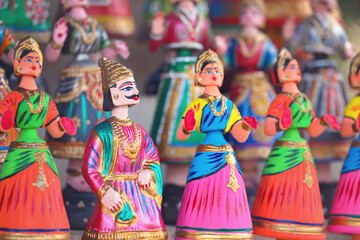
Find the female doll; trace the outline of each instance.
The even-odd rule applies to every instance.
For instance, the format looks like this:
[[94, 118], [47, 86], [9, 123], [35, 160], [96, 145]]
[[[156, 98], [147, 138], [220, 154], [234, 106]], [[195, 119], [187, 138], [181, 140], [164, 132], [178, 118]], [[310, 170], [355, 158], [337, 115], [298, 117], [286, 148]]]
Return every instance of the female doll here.
[[316, 119], [310, 100], [298, 90], [297, 84], [301, 81], [301, 74], [297, 62], [286, 49], [282, 49], [273, 68], [273, 80], [275, 84], [282, 84], [282, 91], [270, 105], [265, 125], [265, 134], [273, 136], [279, 132], [284, 131], [282, 136], [275, 142], [264, 167], [258, 190], [256, 194], [251, 213], [254, 226], [254, 234], [280, 239], [325, 239], [324, 226], [324, 218], [315, 166], [308, 144], [300, 135], [298, 129], [303, 128], [313, 137], [319, 136], [328, 125], [337, 130], [340, 128], [336, 118], [328, 114]]
[[82, 177], [81, 170], [82, 159], [87, 139], [93, 126], [99, 121], [106, 117], [105, 113], [102, 113], [102, 100], [100, 76], [100, 72], [98, 66], [90, 57], [95, 54], [100, 53], [110, 58], [114, 57], [119, 51], [124, 58], [129, 55], [127, 46], [123, 41], [116, 40], [111, 43], [106, 33], [95, 19], [88, 16], [85, 10], [86, 5], [88, 4], [88, 0], [62, 0], [64, 7], [68, 10], [66, 16], [57, 21], [54, 28], [52, 41], [47, 47], [46, 52], [46, 56], [49, 61], [56, 61], [61, 54], [70, 54], [74, 56], [73, 60], [69, 62], [62, 72], [54, 100], [59, 110], [61, 115], [67, 116], [73, 119], [78, 130], [76, 136], [64, 136], [58, 140], [48, 136], [48, 143], [52, 152], [55, 157], [70, 159], [68, 170], [67, 185], [64, 191], [64, 199], [68, 213], [71, 226], [74, 228], [84, 228], [89, 220], [96, 199]]
[[128, 118], [128, 108], [139, 103], [139, 92], [136, 87], [135, 81], [132, 72], [121, 64], [114, 63], [103, 57], [99, 61], [102, 77], [102, 87], [104, 95], [103, 111], [111, 111], [111, 117], [95, 126], [90, 134], [84, 156], [82, 168], [82, 172], [85, 179], [97, 196], [97, 201], [94, 212], [83, 236], [82, 240], [103, 239], [151, 239], [156, 240], [167, 239], [167, 233], [161, 216], [162, 184], [162, 177], [157, 149], [147, 132], [139, 125]]
[[203, 135], [200, 133], [194, 133], [186, 142], [182, 142], [176, 139], [176, 127], [180, 122], [182, 114], [189, 103], [201, 94], [201, 89], [195, 86], [193, 80], [194, 70], [194, 66], [196, 59], [194, 53], [210, 46], [211, 42], [210, 24], [198, 10], [197, 7], [198, 0], [170, 0], [174, 7], [172, 12], [165, 17], [163, 13], [157, 14], [153, 19], [150, 37], [150, 49], [155, 52], [164, 43], [169, 52], [173, 57], [167, 60], [166, 66], [162, 76], [161, 89], [153, 123], [151, 134], [159, 150], [159, 155], [162, 160], [169, 164], [165, 178], [164, 197], [164, 218], [167, 223], [176, 224], [177, 208], [181, 199], [187, 171], [188, 171], [188, 164], [195, 152], [195, 146], [203, 140]]
[[240, 166], [235, 157], [233, 150], [222, 134], [229, 132], [240, 142], [246, 141], [251, 129], [259, 127], [254, 117], [246, 117], [242, 120], [239, 112], [233, 102], [221, 95], [219, 88], [222, 84], [223, 78], [223, 65], [215, 52], [208, 50], [200, 55], [196, 63], [195, 72], [195, 80], [198, 85], [205, 87], [204, 94], [192, 102], [187, 108], [177, 130], [177, 138], [182, 141], [186, 140], [192, 133], [195, 128], [198, 132], [202, 132], [206, 134], [205, 140], [197, 148], [195, 156], [191, 163], [189, 172], [176, 226], [176, 239], [253, 239], [251, 217], [243, 180], [241, 174]]
[[[334, 233], [353, 234], [352, 240], [360, 239], [360, 227], [359, 223], [360, 215], [359, 189], [360, 171], [359, 163], [360, 155], [360, 139], [358, 135], [352, 144], [344, 163], [341, 173], [340, 179], [337, 187], [330, 214], [327, 230]], [[344, 137], [349, 137], [357, 134], [360, 128], [360, 95], [358, 94], [349, 102], [345, 110], [344, 116], [341, 128], [341, 135]], [[355, 56], [350, 65], [349, 83], [351, 87], [358, 89], [360, 88], [360, 76], [359, 72], [360, 66], [360, 54]]]
[[215, 37], [215, 41], [219, 44], [218, 49], [224, 56], [230, 67], [236, 71], [231, 83], [230, 98], [235, 104], [240, 112], [249, 115], [254, 116], [257, 120], [260, 126], [259, 131], [253, 131], [245, 143], [239, 143], [232, 136], [228, 136], [229, 141], [234, 147], [235, 153], [243, 169], [245, 184], [247, 188], [253, 189], [253, 196], [255, 195], [256, 189], [256, 184], [258, 183], [257, 164], [257, 160], [265, 160], [269, 153], [274, 140], [270, 137], [264, 134], [264, 129], [266, 114], [271, 101], [275, 98], [275, 93], [269, 82], [264, 70], [270, 69], [274, 61], [276, 60], [277, 50], [269, 38], [261, 32], [260, 28], [264, 26], [265, 22], [265, 8], [263, 0], [244, 0], [241, 5], [240, 12], [240, 23], [242, 29], [238, 36], [228, 41], [223, 37], [221, 43], [219, 37]]
[[43, 57], [38, 45], [30, 36], [20, 41], [15, 51], [14, 66], [15, 75], [21, 76], [20, 86], [14, 91], [8, 94], [0, 104], [0, 129], [3, 133], [15, 126], [21, 129], [18, 139], [12, 142], [0, 174], [0, 239], [71, 239], [69, 225], [63, 201], [58, 173], [55, 163], [46, 142], [38, 137], [36, 128], [43, 127], [56, 139], [67, 133], [73, 136], [76, 131], [74, 123], [70, 118], [60, 118], [56, 106], [47, 93], [37, 88], [34, 78], [38, 78], [42, 70]]
[[[5, 26], [0, 19], [0, 56], [6, 55], [6, 61], [12, 64], [12, 60], [14, 56], [14, 50], [15, 40], [13, 36], [6, 26]], [[17, 138], [17, 132], [15, 128], [11, 128], [8, 132], [4, 133], [0, 133], [0, 164], [4, 162], [6, 155], [8, 151], [10, 142]], [[0, 67], [0, 101], [2, 101], [7, 94], [11, 91], [9, 87], [8, 82], [6, 78], [4, 69]]]

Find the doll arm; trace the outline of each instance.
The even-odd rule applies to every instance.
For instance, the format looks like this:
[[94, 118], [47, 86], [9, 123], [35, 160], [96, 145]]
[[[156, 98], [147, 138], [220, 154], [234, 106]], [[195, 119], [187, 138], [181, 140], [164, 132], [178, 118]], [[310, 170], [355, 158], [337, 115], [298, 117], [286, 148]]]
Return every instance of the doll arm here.
[[101, 51], [102, 55], [111, 60], [115, 58], [117, 54], [121, 56], [122, 58], [126, 59], [128, 58], [130, 54], [127, 43], [121, 40], [113, 40], [110, 45], [105, 48]]
[[195, 128], [197, 122], [195, 117], [195, 113], [194, 109], [190, 108], [182, 119], [177, 130], [177, 131], [176, 135], [178, 140], [183, 141], [187, 140], [190, 136], [192, 132]]
[[5, 96], [5, 98], [1, 101], [0, 106], [0, 131], [3, 132], [7, 132], [11, 129], [9, 128], [15, 127], [15, 114], [19, 103], [23, 98], [18, 92], [14, 91]]
[[268, 112], [267, 117], [265, 121], [265, 126], [264, 130], [265, 134], [269, 136], [273, 136], [277, 134], [279, 132], [287, 129], [291, 126], [292, 122], [292, 112], [289, 106], [293, 100], [289, 97], [284, 95], [279, 94], [273, 101], [270, 105]]
[[256, 129], [260, 126], [259, 125], [257, 121], [254, 117], [248, 116], [249, 117], [244, 117], [242, 120], [235, 123], [230, 131], [231, 134], [238, 142], [242, 143], [246, 141], [251, 132], [251, 129]]
[[360, 114], [356, 120], [352, 118], [348, 117], [345, 116], [341, 125], [341, 136], [345, 138], [350, 137], [357, 133], [359, 131], [360, 127]]
[[166, 38], [167, 32], [169, 27], [164, 14], [163, 12], [158, 12], [154, 17], [151, 24], [150, 37], [149, 45], [150, 51], [155, 52], [158, 50], [163, 43]]
[[317, 137], [322, 134], [326, 127], [327, 126], [329, 126], [336, 130], [340, 130], [340, 126], [336, 117], [335, 117], [330, 114], [325, 114], [319, 118], [313, 117], [313, 119], [310, 125], [306, 130], [311, 137]]
[[52, 62], [56, 61], [59, 57], [61, 53], [61, 50], [67, 37], [68, 33], [67, 20], [63, 17], [56, 22], [54, 29], [51, 43], [48, 44], [45, 53], [46, 59], [51, 62]]

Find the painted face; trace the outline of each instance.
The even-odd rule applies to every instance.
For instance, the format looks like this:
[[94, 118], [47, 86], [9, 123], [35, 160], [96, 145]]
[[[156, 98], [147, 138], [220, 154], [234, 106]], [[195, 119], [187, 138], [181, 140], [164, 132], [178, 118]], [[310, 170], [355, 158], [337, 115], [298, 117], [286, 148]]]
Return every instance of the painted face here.
[[199, 75], [200, 78], [201, 76], [201, 81], [203, 86], [216, 86], [221, 87], [223, 82], [223, 71], [221, 67], [219, 67], [219, 65], [215, 63], [208, 63]]
[[172, 0], [169, 2], [173, 5], [179, 2], [186, 1], [191, 1], [197, 3], [201, 2], [199, 1], [201, 0]]
[[264, 16], [262, 15], [257, 6], [253, 4], [253, 5], [248, 6], [243, 8], [240, 13], [240, 25], [243, 26], [247, 26], [260, 28], [260, 27], [264, 26], [265, 20]]
[[135, 105], [139, 103], [139, 92], [136, 86], [136, 85], [135, 81], [133, 77], [129, 77], [121, 80], [117, 82], [112, 86], [111, 85], [110, 90], [113, 102], [115, 106]]
[[68, 8], [77, 7], [84, 6], [82, 7], [88, 6], [88, 2], [89, 4], [88, 0], [62, 0], [63, 5], [64, 3], [66, 4]]
[[323, 11], [331, 12], [335, 9], [336, 5], [336, 0], [312, 0], [311, 3], [312, 8], [315, 13], [316, 13], [325, 12]]
[[298, 63], [295, 59], [292, 59], [287, 66], [285, 70], [284, 69], [281, 77], [280, 75], [280, 79], [287, 79], [289, 79], [284, 81], [293, 82], [291, 81], [299, 83], [301, 80], [301, 72]]
[[39, 55], [35, 52], [30, 52], [30, 53], [23, 57], [20, 61], [16, 60], [14, 62], [14, 69], [16, 69], [18, 65], [21, 68], [20, 75], [29, 75], [34, 77], [37, 78], [39, 77], [42, 70], [42, 67], [40, 63], [40, 59]]
[[359, 70], [360, 66], [358, 66], [358, 71], [357, 69], [356, 73], [354, 73], [349, 76], [350, 86], [353, 88], [360, 88], [360, 72]]

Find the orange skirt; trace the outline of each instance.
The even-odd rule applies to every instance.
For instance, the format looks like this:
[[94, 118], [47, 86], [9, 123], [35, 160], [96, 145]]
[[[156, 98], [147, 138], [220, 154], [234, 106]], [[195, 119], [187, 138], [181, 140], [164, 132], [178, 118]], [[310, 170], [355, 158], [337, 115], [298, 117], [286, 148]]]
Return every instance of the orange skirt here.
[[13, 237], [25, 239], [37, 236], [36, 239], [71, 239], [69, 225], [63, 201], [59, 178], [47, 164], [42, 164], [46, 182], [48, 185], [42, 190], [34, 183], [39, 182], [40, 168], [38, 163], [34, 163], [26, 169], [0, 181], [0, 239], [17, 239]]
[[[274, 238], [303, 239], [325, 239], [324, 218], [318, 182], [315, 168], [312, 163], [305, 161], [293, 168], [278, 174], [262, 176], [260, 184], [253, 205], [251, 213], [253, 222], [253, 228], [254, 234]], [[307, 181], [303, 182], [306, 177]]]

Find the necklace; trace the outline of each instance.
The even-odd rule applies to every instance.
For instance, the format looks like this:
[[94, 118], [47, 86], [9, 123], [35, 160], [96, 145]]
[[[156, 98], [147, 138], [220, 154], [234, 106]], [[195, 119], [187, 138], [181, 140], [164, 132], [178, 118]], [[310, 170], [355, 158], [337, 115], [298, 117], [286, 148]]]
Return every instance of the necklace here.
[[[40, 113], [43, 109], [44, 105], [44, 99], [45, 95], [44, 91], [38, 89], [33, 91], [20, 88], [18, 88], [17, 91], [20, 92], [25, 99], [31, 113], [34, 114]], [[31, 96], [36, 96], [37, 94], [38, 92], [39, 94], [39, 103], [36, 109], [35, 110], [34, 105], [31, 101], [30, 95]]]
[[[309, 99], [305, 94], [301, 93], [283, 93], [286, 95], [290, 96], [293, 100], [294, 102], [298, 104], [301, 109], [302, 113], [306, 113], [312, 110], [312, 108], [311, 103]], [[306, 107], [305, 109], [304, 104], [299, 98], [302, 97], [304, 100], [305, 98]]]
[[195, 41], [199, 34], [202, 22], [203, 22], [203, 16], [200, 14], [198, 14], [198, 20], [194, 28], [191, 23], [185, 15], [180, 10], [176, 9], [174, 12], [184, 24], [188, 30], [189, 31], [189, 35], [190, 40]]
[[[259, 46], [264, 38], [263, 34], [259, 34], [252, 38], [247, 38], [243, 36], [239, 36], [238, 40], [241, 51], [241, 53], [245, 56], [243, 57], [249, 58], [255, 55], [258, 50]], [[251, 42], [248, 40], [252, 40], [253, 44], [250, 50], [249, 49], [247, 45], [248, 42]]]
[[214, 103], [213, 100], [210, 99], [210, 97], [207, 97], [206, 99], [209, 104], [210, 104], [210, 108], [213, 113], [216, 117], [221, 116], [224, 114], [227, 109], [226, 102], [226, 98], [223, 96], [219, 97], [214, 97], [215, 101], [219, 100], [220, 97], [221, 99], [221, 107], [219, 112], [216, 111], [216, 108]]
[[[131, 143], [123, 132], [121, 125], [124, 125], [115, 117], [110, 118], [110, 122], [113, 127], [115, 132], [119, 139], [120, 146], [125, 156], [129, 158], [133, 163], [137, 160], [141, 145], [141, 140], [142, 138], [140, 130], [133, 121], [129, 120], [134, 131], [134, 139]], [[123, 124], [126, 125], [128, 124]]]
[[89, 36], [87, 36], [85, 29], [73, 18], [69, 16], [70, 17], [67, 17], [68, 22], [79, 32], [84, 43], [88, 45], [93, 43], [94, 42], [96, 37], [96, 33], [97, 21], [91, 18], [89, 18], [87, 19], [92, 20], [91, 23], [91, 30], [89, 34]]

